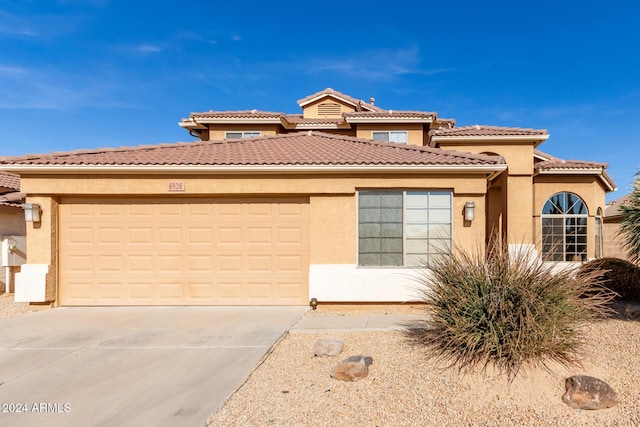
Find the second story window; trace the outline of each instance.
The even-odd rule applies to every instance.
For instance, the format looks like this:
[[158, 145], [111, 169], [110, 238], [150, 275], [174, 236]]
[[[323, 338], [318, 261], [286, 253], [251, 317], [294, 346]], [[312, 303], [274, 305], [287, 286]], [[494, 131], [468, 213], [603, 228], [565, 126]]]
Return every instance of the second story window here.
[[262, 132], [258, 131], [240, 131], [238, 132], [226, 132], [225, 134], [225, 138], [228, 139], [251, 138], [254, 137], [260, 137]]
[[372, 139], [379, 141], [391, 142], [407, 144], [408, 142], [408, 131], [372, 131]]

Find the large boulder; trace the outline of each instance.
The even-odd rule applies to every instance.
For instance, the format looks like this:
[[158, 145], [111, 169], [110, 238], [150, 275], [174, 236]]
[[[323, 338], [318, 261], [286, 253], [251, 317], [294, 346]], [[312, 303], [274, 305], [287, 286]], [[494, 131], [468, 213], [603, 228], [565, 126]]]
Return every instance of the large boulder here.
[[331, 373], [332, 378], [344, 381], [356, 381], [366, 377], [369, 371], [369, 366], [373, 363], [373, 359], [368, 356], [353, 356], [344, 360], [333, 369]]
[[565, 383], [566, 393], [562, 396], [562, 400], [569, 406], [575, 409], [579, 409], [596, 410], [609, 408], [615, 406], [618, 402], [617, 393], [605, 382], [594, 377], [582, 375], [577, 375], [565, 379]]
[[329, 339], [318, 339], [314, 344], [314, 355], [320, 357], [331, 357], [336, 356], [342, 352], [344, 344], [344, 342], [339, 340]]

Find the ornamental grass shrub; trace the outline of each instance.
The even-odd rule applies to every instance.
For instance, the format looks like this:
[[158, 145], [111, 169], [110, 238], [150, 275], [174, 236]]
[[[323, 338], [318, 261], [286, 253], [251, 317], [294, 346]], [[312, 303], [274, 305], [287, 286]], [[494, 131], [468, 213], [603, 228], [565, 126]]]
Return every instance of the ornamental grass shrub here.
[[512, 380], [524, 367], [545, 366], [553, 360], [565, 366], [579, 364], [579, 356], [584, 340], [582, 329], [587, 323], [610, 314], [608, 303], [614, 296], [597, 281], [599, 270], [577, 276], [573, 270], [554, 271], [553, 265], [542, 263], [525, 251], [510, 254], [505, 245], [493, 245], [495, 249], [486, 255], [457, 248], [452, 256], [444, 256], [426, 269], [419, 280], [419, 287], [426, 310], [426, 315], [420, 328], [410, 328], [408, 333], [413, 342], [425, 349], [428, 356], [460, 370], [480, 368], [485, 371], [490, 364]]
[[631, 302], [640, 302], [640, 268], [632, 263], [623, 259], [609, 257], [594, 260], [583, 264], [577, 274], [580, 275], [591, 274], [594, 270], [599, 272], [597, 278], [606, 287], [617, 294], [616, 300]]

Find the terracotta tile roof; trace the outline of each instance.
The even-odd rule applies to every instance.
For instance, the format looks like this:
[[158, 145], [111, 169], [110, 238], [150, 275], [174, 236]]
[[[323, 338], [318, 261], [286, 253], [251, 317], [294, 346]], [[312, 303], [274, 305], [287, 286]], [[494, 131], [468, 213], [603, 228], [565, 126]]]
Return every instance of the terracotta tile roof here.
[[21, 207], [25, 200], [26, 194], [17, 192], [14, 192], [0, 195], [0, 205], [5, 206]]
[[432, 112], [411, 111], [395, 110], [381, 110], [379, 111], [363, 111], [359, 112], [345, 113], [344, 115], [347, 119], [352, 118], [413, 118], [436, 119], [438, 113]]
[[0, 172], [0, 192], [12, 192], [20, 190], [20, 177], [17, 175], [9, 173]]
[[357, 99], [345, 94], [335, 90], [331, 88], [328, 88], [321, 91], [315, 93], [299, 100], [296, 102], [301, 106], [316, 98], [320, 97], [324, 95], [332, 95], [343, 99], [355, 105], [358, 105], [370, 110], [377, 111], [381, 111], [381, 109], [373, 104]]
[[630, 199], [630, 195], [626, 195], [622, 197], [614, 200], [608, 203], [605, 209], [605, 213], [604, 214], [605, 218], [618, 218], [622, 216], [623, 212], [621, 206], [628, 204]]
[[464, 126], [460, 127], [436, 129], [429, 131], [429, 135], [434, 136], [500, 136], [524, 136], [549, 135], [546, 129], [519, 128], [479, 125], [473, 125], [471, 126]]
[[608, 165], [607, 163], [576, 160], [565, 160], [543, 152], [538, 150], [534, 150], [534, 169], [539, 172], [542, 171], [559, 171], [570, 174], [573, 172], [578, 173], [581, 171], [592, 171], [596, 174], [600, 175], [601, 179], [609, 186], [612, 191], [615, 190], [616, 186], [614, 180], [606, 171]]
[[576, 160], [570, 160], [560, 159], [552, 156], [549, 160], [545, 160], [539, 161], [535, 164], [535, 169], [541, 170], [562, 169], [599, 169], [603, 170], [608, 167], [608, 163], [595, 162]]
[[300, 115], [286, 115], [285, 120], [292, 124], [342, 124], [346, 123], [344, 118], [304, 118]]
[[286, 115], [280, 112], [271, 112], [256, 110], [227, 111], [214, 111], [212, 110], [207, 112], [191, 113], [189, 117], [196, 118], [235, 118], [242, 119], [271, 118], [280, 118]]
[[245, 139], [234, 139], [222, 141], [203, 141], [188, 143], [163, 144], [151, 146], [127, 147], [90, 150], [6, 158], [0, 158], [0, 165], [28, 165], [65, 166], [92, 165], [183, 166], [197, 165], [216, 166], [292, 166], [296, 165], [311, 166], [371, 166], [482, 165], [496, 165], [505, 163], [501, 157], [466, 153], [442, 149], [389, 143], [312, 131]]

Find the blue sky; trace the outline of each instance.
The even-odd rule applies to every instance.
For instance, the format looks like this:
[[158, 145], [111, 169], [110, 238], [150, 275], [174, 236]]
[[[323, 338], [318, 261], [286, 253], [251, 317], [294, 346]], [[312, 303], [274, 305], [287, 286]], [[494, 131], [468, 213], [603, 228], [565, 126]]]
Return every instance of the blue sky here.
[[328, 87], [365, 100], [374, 97], [381, 108], [437, 111], [440, 117], [457, 119], [457, 126], [479, 124], [547, 129], [552, 137], [539, 148], [559, 157], [607, 162], [619, 189], [608, 200], [625, 195], [640, 165], [640, 25], [640, 3], [628, 1], [490, 1], [420, 2], [400, 0], [392, 2], [283, 2], [245, 1], [241, 2], [80, 0], [0, 0], [0, 156], [193, 140], [177, 123], [193, 111], [252, 109], [299, 113], [296, 100]]

